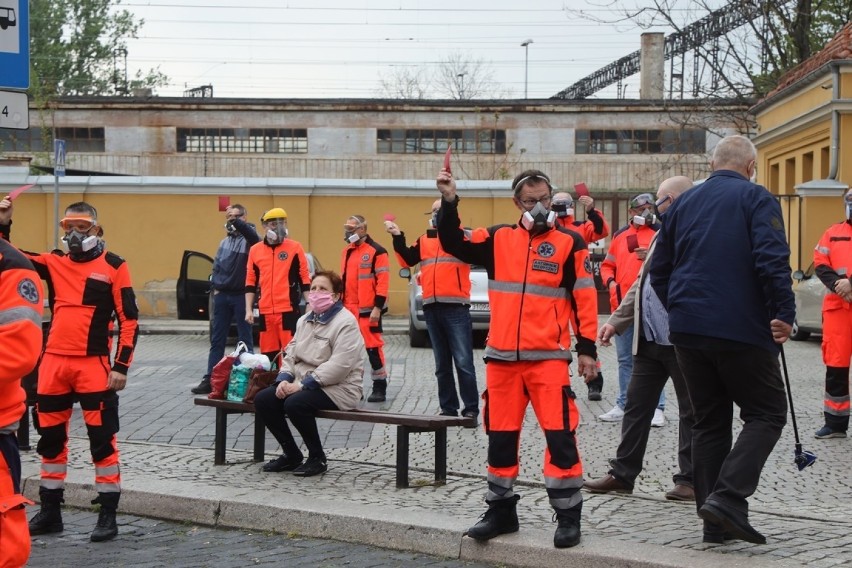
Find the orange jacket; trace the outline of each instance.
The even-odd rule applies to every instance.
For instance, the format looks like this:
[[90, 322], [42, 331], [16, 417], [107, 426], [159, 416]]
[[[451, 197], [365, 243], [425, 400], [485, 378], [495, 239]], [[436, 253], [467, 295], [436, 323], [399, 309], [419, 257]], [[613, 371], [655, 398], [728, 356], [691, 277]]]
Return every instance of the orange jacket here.
[[42, 287], [40, 278], [24, 255], [7, 242], [0, 239], [0, 343], [3, 347], [3, 355], [0, 359], [0, 431], [17, 423], [25, 412], [25, 394], [20, 380], [36, 366], [42, 349], [41, 315], [42, 311]]
[[465, 239], [458, 220], [457, 203], [443, 201], [438, 230], [442, 246], [449, 252], [468, 263], [484, 265], [489, 275], [489, 298], [491, 309], [491, 322], [485, 356], [490, 360], [509, 361], [560, 359], [570, 360], [571, 340], [569, 326], [576, 330], [577, 353], [596, 357], [595, 338], [597, 330], [597, 298], [587, 246], [579, 234], [560, 228], [554, 228], [535, 236], [520, 226], [503, 226], [490, 229], [490, 236], [478, 244]]
[[[441, 246], [436, 229], [430, 229], [410, 247], [406, 246], [404, 232], [393, 237], [394, 251], [401, 266], [410, 267], [420, 263], [420, 282], [422, 289], [424, 305], [435, 303], [455, 303], [468, 304], [470, 300], [470, 266], [446, 252]], [[475, 242], [483, 242], [488, 235], [487, 230], [481, 228], [474, 231], [465, 231], [466, 237]]]
[[852, 279], [852, 222], [845, 221], [830, 226], [823, 235], [815, 248], [814, 257], [815, 272], [823, 283], [828, 287], [829, 291], [825, 296], [823, 302], [823, 310], [846, 309], [852, 309], [852, 304], [846, 302], [833, 291], [836, 281], [842, 278]]
[[344, 284], [344, 304], [353, 314], [357, 314], [361, 317], [367, 317], [375, 306], [384, 311], [389, 289], [389, 261], [387, 251], [368, 235], [362, 242], [350, 244], [342, 251], [341, 271]]
[[[602, 281], [609, 291], [611, 308], [614, 312], [637, 277], [642, 266], [643, 262], [635, 252], [628, 251], [628, 235], [636, 235], [639, 247], [648, 248], [657, 229], [647, 225], [635, 226], [631, 223], [613, 235], [607, 255], [600, 268]], [[610, 281], [615, 281], [617, 286], [610, 288]]]
[[84, 356], [109, 355], [112, 341], [113, 319], [117, 316], [119, 327], [119, 335], [112, 370], [126, 374], [132, 361], [138, 335], [138, 310], [128, 267], [123, 257], [107, 251], [89, 261], [77, 262], [59, 251], [42, 254], [25, 252], [41, 278], [47, 281], [52, 317], [45, 352], [61, 355]]
[[605, 219], [597, 209], [594, 209], [586, 215], [588, 218], [584, 221], [576, 221], [573, 215], [561, 218], [557, 217], [557, 223], [563, 227], [577, 232], [583, 237], [587, 244], [606, 237], [610, 232], [610, 228]]
[[264, 240], [253, 245], [249, 250], [247, 264], [245, 292], [250, 293], [259, 293], [258, 309], [261, 314], [277, 314], [297, 311], [302, 290], [308, 290], [311, 282], [307, 259], [302, 246], [299, 242], [288, 238], [277, 244], [271, 245]]

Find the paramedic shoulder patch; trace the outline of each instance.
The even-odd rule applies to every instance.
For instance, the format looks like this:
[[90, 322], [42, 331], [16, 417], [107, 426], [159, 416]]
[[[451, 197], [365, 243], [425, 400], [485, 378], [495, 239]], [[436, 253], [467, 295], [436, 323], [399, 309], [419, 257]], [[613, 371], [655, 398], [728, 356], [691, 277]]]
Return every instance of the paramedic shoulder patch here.
[[539, 260], [534, 260], [532, 264], [532, 270], [538, 271], [542, 271], [554, 274], [557, 274], [559, 271], [559, 265], [556, 263], [547, 261]]

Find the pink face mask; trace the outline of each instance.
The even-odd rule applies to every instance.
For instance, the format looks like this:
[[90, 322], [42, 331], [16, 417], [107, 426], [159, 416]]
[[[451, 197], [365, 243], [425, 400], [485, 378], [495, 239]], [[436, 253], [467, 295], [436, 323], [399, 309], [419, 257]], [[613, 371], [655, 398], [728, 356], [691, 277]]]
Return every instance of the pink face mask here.
[[327, 311], [335, 302], [332, 292], [319, 290], [315, 291], [310, 291], [308, 295], [308, 302], [311, 309], [314, 313], [321, 314]]

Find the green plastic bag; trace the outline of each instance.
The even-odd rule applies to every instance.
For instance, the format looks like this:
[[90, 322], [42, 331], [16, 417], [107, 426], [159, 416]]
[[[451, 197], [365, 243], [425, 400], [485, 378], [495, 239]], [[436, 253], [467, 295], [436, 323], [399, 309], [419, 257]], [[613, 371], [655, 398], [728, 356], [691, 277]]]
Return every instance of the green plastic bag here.
[[233, 367], [230, 374], [226, 398], [230, 401], [242, 402], [246, 394], [252, 369], [240, 364]]

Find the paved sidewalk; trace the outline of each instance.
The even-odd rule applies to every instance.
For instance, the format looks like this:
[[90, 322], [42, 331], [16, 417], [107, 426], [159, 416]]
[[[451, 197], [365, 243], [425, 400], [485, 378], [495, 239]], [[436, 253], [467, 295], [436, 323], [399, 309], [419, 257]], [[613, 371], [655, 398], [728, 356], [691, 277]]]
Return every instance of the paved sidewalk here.
[[[389, 426], [319, 421], [330, 462], [326, 475], [301, 480], [288, 474], [264, 474], [251, 459], [253, 423], [250, 416], [234, 416], [229, 422], [228, 465], [213, 466], [213, 410], [194, 406], [189, 390], [202, 376], [208, 346], [205, 322], [194, 322], [195, 328], [171, 322], [145, 320], [128, 388], [121, 394], [122, 512], [203, 524], [300, 534], [440, 555], [478, 562], [523, 566], [743, 566], [755, 567], [840, 566], [852, 564], [852, 534], [848, 529], [850, 440], [813, 440], [813, 433], [821, 424], [822, 368], [819, 341], [786, 344], [800, 433], [805, 446], [820, 458], [812, 468], [799, 473], [793, 464], [793, 433], [789, 425], [768, 463], [759, 490], [751, 500], [751, 521], [770, 541], [762, 546], [736, 541], [723, 545], [701, 544], [701, 524], [692, 505], [664, 501], [675, 468], [676, 422], [652, 431], [645, 466], [632, 496], [585, 494], [582, 544], [567, 551], [552, 548], [553, 522], [540, 475], [544, 444], [531, 412], [521, 442], [521, 475], [517, 488], [522, 530], [481, 545], [461, 535], [484, 510], [485, 437], [481, 430], [456, 429], [449, 432], [448, 484], [435, 487], [431, 482], [433, 445], [431, 433], [412, 436], [413, 488], [397, 490], [394, 483], [395, 429]], [[395, 411], [430, 414], [438, 411], [430, 349], [409, 349], [405, 322], [389, 322], [385, 349], [391, 377], [388, 402], [377, 407]], [[603, 402], [588, 402], [583, 387], [576, 388], [582, 420], [577, 433], [588, 478], [604, 474], [617, 445], [621, 426], [599, 422], [595, 416], [611, 408], [617, 391], [615, 348], [601, 348], [605, 382]], [[67, 501], [85, 508], [93, 496], [93, 475], [79, 409], [75, 409]], [[38, 455], [23, 453], [27, 495], [37, 497]], [[676, 399], [669, 385], [666, 416], [676, 417]], [[267, 436], [268, 458], [276, 456], [276, 442]], [[484, 369], [480, 359], [476, 362], [480, 386], [484, 381]]]

